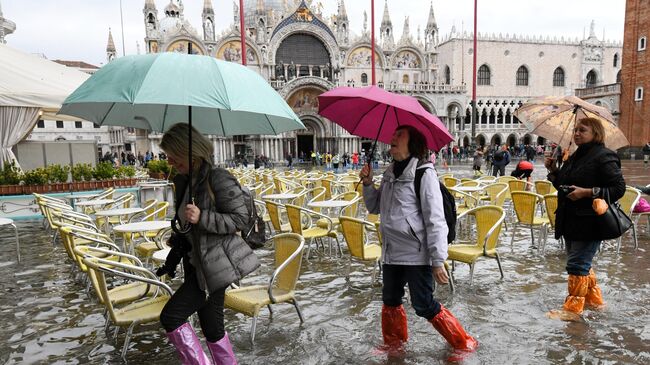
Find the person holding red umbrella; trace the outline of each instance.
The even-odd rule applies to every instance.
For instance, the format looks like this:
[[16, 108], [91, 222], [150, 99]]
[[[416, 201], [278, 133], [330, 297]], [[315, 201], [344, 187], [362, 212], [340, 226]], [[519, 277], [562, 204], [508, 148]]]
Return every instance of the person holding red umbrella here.
[[[416, 128], [410, 125], [404, 125], [397, 128], [392, 137], [389, 151], [394, 161], [385, 172], [378, 190], [373, 185], [371, 165], [367, 163], [359, 173], [363, 183], [363, 195], [369, 214], [381, 214], [380, 232], [383, 238], [382, 255], [383, 273], [382, 306], [382, 331], [385, 349], [390, 354], [400, 354], [408, 337], [406, 313], [402, 304], [404, 286], [408, 283], [412, 303], [417, 315], [426, 319], [461, 355], [475, 350], [479, 344], [474, 338], [467, 334], [457, 319], [433, 297], [433, 279], [442, 284], [448, 284], [448, 276], [444, 266], [447, 255], [447, 237], [448, 229], [445, 218], [441, 191], [433, 165], [427, 159], [427, 145], [425, 136]], [[420, 186], [420, 195], [416, 194], [414, 184], [416, 169], [424, 169]]]

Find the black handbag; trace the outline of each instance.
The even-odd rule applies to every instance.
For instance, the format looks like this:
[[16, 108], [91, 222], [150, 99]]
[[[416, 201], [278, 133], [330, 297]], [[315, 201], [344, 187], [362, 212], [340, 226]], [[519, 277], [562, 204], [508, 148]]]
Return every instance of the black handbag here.
[[609, 193], [608, 189], [605, 189], [605, 199], [608, 205], [607, 211], [603, 214], [597, 217], [599, 233], [600, 233], [600, 238], [605, 240], [618, 238], [624, 234], [632, 225], [632, 221], [621, 208], [619, 202], [610, 202]]

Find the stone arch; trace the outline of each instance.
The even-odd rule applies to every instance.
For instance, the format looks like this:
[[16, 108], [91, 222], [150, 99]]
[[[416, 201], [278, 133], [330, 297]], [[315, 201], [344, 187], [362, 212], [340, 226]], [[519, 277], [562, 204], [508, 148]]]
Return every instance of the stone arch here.
[[506, 141], [505, 141], [508, 146], [514, 146], [517, 144], [518, 138], [516, 134], [515, 133], [511, 133], [507, 138]]
[[[240, 38], [234, 37], [229, 37], [219, 42], [215, 49], [214, 57], [220, 59], [241, 64], [241, 43]], [[260, 50], [248, 37], [246, 40], [246, 52], [248, 56], [247, 61], [248, 64], [260, 64], [264, 62], [260, 56]], [[232, 54], [233, 50], [237, 53]]]
[[528, 65], [524, 64], [523, 64], [518, 67], [518, 68], [515, 75], [516, 79], [515, 85], [518, 86], [530, 86], [531, 74], [531, 69]]
[[390, 60], [390, 66], [394, 69], [420, 69], [424, 68], [424, 57], [418, 49], [408, 46], [397, 48], [393, 54]]
[[491, 137], [490, 141], [490, 145], [502, 145], [503, 143], [503, 138], [501, 134], [497, 133], [496, 133]]
[[415, 97], [418, 101], [423, 107], [426, 111], [434, 115], [438, 115], [434, 105], [431, 101], [424, 97]]
[[305, 34], [310, 35], [318, 39], [325, 47], [329, 53], [331, 65], [338, 65], [339, 61], [338, 46], [336, 41], [329, 31], [310, 23], [294, 23], [275, 30], [268, 46], [269, 54], [269, 59], [271, 62], [275, 62], [275, 56], [279, 47], [285, 39], [294, 34]]
[[168, 42], [164, 45], [163, 49], [167, 52], [173, 52], [186, 53], [188, 52], [187, 45], [188, 41], [192, 43], [192, 54], [207, 55], [207, 50], [203, 46], [203, 42], [197, 39], [183, 35], [180, 35], [173, 38]]
[[[371, 64], [370, 58], [371, 43], [363, 41], [365, 42], [358, 42], [351, 46], [350, 46], [349, 50], [345, 55], [345, 59], [340, 62], [347, 67], [371, 68]], [[376, 67], [379, 69], [383, 69], [388, 68], [387, 64], [387, 60], [382, 49], [376, 45], [375, 48], [375, 57]], [[365, 54], [367, 60], [367, 64], [360, 62]], [[367, 52], [367, 55], [363, 52]]]
[[545, 145], [546, 141], [547, 140], [543, 137], [539, 137], [538, 135], [537, 140], [537, 145], [543, 145], [541, 146]]
[[485, 135], [483, 134], [478, 134], [476, 138], [476, 139], [478, 146], [485, 146], [487, 139]]
[[532, 144], [533, 139], [531, 135], [527, 133], [522, 137], [522, 142], [524, 145], [528, 145]]
[[598, 72], [595, 68], [594, 68], [589, 71], [588, 72], [585, 77], [585, 87], [591, 87], [596, 86], [599, 82], [600, 78]]
[[[318, 85], [308, 84], [293, 89], [286, 99], [287, 104], [289, 105], [298, 116], [311, 116], [318, 115], [319, 101], [318, 96], [326, 90]], [[327, 133], [328, 131], [324, 124], [322, 124], [323, 129], [323, 133]], [[316, 119], [320, 120], [320, 116]]]
[[463, 138], [463, 146], [466, 147], [470, 145], [470, 139], [468, 135], [465, 135]]

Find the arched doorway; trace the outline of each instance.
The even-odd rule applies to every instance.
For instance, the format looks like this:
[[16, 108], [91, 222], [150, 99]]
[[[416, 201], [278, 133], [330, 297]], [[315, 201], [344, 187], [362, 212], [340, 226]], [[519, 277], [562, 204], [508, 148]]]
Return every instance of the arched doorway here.
[[479, 134], [477, 137], [477, 144], [482, 147], [485, 146], [486, 142], [486, 138], [483, 134]]
[[588, 72], [586, 78], [586, 87], [592, 87], [597, 85], [597, 75], [595, 71], [593, 70], [592, 70]]
[[517, 139], [516, 135], [512, 134], [510, 134], [507, 138], [507, 145], [512, 147], [516, 145]]
[[305, 161], [305, 162], [310, 160], [312, 151], [316, 151], [315, 148], [315, 135], [316, 135], [314, 122], [310, 119], [301, 119], [306, 128], [305, 130], [300, 130], [296, 132], [297, 156]]
[[470, 140], [468, 136], [465, 136], [463, 139], [463, 146], [466, 147], [470, 145]]
[[541, 146], [545, 145], [546, 141], [546, 139], [542, 137], [538, 137], [537, 140], [537, 144], [539, 145], [543, 145]]
[[528, 134], [526, 134], [523, 138], [523, 143], [524, 145], [528, 145], [531, 144], [532, 140], [531, 136]]
[[493, 145], [501, 145], [502, 143], [502, 139], [500, 135], [498, 134], [496, 134], [492, 136], [490, 144]]

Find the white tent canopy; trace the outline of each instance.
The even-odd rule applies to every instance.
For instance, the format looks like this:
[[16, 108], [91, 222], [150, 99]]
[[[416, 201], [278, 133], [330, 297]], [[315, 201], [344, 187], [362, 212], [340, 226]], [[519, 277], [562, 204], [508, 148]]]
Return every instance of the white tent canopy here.
[[40, 57], [22, 52], [0, 43], [0, 167], [7, 160], [16, 160], [10, 149], [30, 133], [39, 117], [39, 113], [50, 115], [56, 114], [65, 98], [87, 79], [89, 75], [72, 68], [67, 67]]

